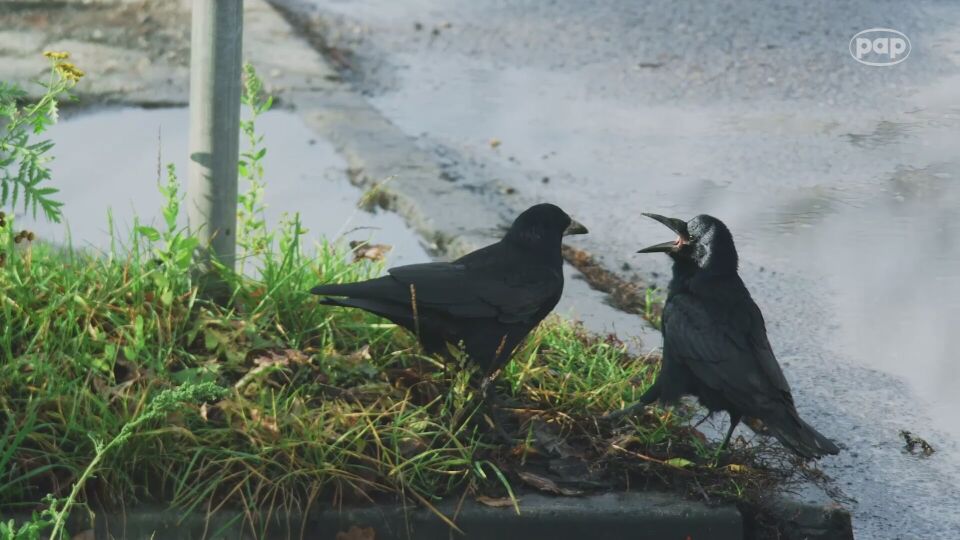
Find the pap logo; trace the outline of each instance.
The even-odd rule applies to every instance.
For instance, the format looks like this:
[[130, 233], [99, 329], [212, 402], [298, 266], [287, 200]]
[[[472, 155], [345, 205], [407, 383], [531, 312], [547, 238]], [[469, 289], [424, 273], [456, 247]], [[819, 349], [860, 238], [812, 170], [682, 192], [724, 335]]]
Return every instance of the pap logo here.
[[850, 40], [849, 47], [851, 56], [860, 63], [871, 66], [890, 66], [895, 65], [906, 60], [911, 51], [911, 42], [904, 33], [888, 28], [873, 28], [859, 32]]

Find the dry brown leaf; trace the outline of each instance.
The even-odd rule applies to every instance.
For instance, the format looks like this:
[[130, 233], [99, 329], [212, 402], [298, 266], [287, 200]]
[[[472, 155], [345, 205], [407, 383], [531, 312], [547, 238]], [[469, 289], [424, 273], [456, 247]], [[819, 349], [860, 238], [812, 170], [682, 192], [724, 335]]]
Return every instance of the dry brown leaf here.
[[387, 253], [392, 250], [392, 246], [384, 244], [370, 244], [366, 242], [356, 241], [351, 241], [349, 244], [353, 254], [353, 261], [358, 262], [364, 259], [368, 259], [374, 261], [379, 261], [384, 259]]
[[420, 437], [407, 437], [400, 440], [398, 448], [401, 455], [409, 459], [427, 450], [429, 446]]
[[572, 457], [585, 458], [583, 451], [572, 446], [562, 437], [559, 427], [555, 424], [549, 424], [539, 419], [533, 421], [533, 433], [535, 442], [548, 454], [554, 455], [564, 458]]
[[508, 497], [498, 498], [489, 497], [481, 495], [476, 497], [476, 501], [482, 504], [487, 506], [496, 508], [513, 507], [514, 503], [512, 499]]
[[345, 532], [338, 532], [336, 536], [336, 540], [375, 540], [375, 531], [373, 527], [363, 527], [351, 526], [349, 530]]
[[541, 491], [567, 496], [578, 496], [584, 493], [580, 490], [566, 488], [559, 486], [552, 480], [546, 477], [522, 470], [518, 474], [522, 481], [532, 487]]
[[347, 359], [356, 364], [363, 362], [368, 361], [372, 359], [372, 355], [370, 353], [370, 348], [369, 344], [365, 344], [359, 349], [351, 353], [347, 356]]
[[294, 349], [285, 349], [280, 351], [270, 351], [266, 355], [257, 357], [253, 361], [256, 366], [253, 371], [258, 371], [269, 367], [276, 366], [285, 367], [291, 364], [304, 364], [309, 362], [309, 357], [301, 351]]
[[279, 429], [276, 417], [265, 415], [263, 415], [259, 409], [253, 408], [250, 412], [251, 419], [267, 431], [275, 436], [279, 436]]
[[270, 351], [253, 359], [254, 367], [245, 374], [235, 383], [234, 387], [238, 389], [242, 389], [252, 381], [261, 373], [268, 370], [276, 368], [285, 368], [293, 364], [308, 364], [311, 358], [301, 351], [293, 349], [285, 349], [280, 351]]

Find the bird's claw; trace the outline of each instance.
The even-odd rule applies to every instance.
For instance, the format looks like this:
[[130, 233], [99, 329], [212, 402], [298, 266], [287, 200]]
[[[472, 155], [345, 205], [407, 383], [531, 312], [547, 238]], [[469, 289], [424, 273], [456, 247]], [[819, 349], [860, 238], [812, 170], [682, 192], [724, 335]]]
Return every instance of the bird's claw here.
[[636, 413], [637, 410], [644, 406], [641, 404], [635, 404], [628, 407], [626, 407], [617, 411], [613, 411], [604, 415], [600, 419], [601, 421], [607, 423], [613, 423], [627, 416], [631, 416]]

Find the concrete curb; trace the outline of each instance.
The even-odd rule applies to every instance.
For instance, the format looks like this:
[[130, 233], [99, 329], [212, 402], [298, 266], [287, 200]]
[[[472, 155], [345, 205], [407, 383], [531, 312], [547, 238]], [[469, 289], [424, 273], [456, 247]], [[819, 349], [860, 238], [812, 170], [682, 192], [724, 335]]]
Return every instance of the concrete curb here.
[[[729, 506], [711, 507], [703, 504], [684, 501], [668, 494], [646, 492], [607, 494], [579, 498], [543, 496], [538, 494], [524, 495], [520, 502], [521, 514], [517, 515], [512, 507], [493, 508], [471, 500], [465, 501], [455, 521], [465, 535], [458, 534], [431, 511], [421, 508], [394, 504], [323, 511], [306, 514], [274, 512], [268, 524], [258, 524], [256, 533], [252, 531], [242, 512], [224, 510], [217, 513], [207, 522], [202, 512], [196, 512], [182, 517], [172, 512], [153, 508], [134, 509], [123, 515], [110, 514], [98, 516], [95, 529], [96, 538], [165, 539], [224, 538], [295, 538], [331, 540], [352, 527], [373, 528], [375, 540], [445, 540], [451, 538], [467, 538], [509, 540], [580, 540], [602, 537], [639, 540], [685, 539], [738, 540], [744, 538], [742, 518], [736, 508]], [[436, 505], [438, 510], [448, 517], [456, 513], [456, 500]]]
[[782, 498], [775, 504], [772, 512], [778, 521], [778, 532], [782, 540], [854, 540], [851, 513], [834, 502], [826, 502], [818, 503]]

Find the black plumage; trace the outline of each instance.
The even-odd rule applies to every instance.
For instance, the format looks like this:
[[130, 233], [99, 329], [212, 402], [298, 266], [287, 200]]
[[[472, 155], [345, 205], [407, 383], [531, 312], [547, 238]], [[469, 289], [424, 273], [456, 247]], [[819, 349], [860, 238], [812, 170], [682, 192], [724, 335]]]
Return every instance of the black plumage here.
[[662, 316], [663, 350], [661, 371], [657, 379], [637, 404], [610, 416], [619, 417], [655, 401], [669, 403], [677, 401], [682, 395], [694, 395], [711, 413], [721, 410], [729, 412], [731, 425], [723, 444], [727, 444], [741, 417], [758, 418], [783, 445], [804, 458], [815, 458], [838, 453], [838, 447], [799, 417], [795, 407], [790, 387], [775, 357], [768, 340], [763, 316], [738, 274], [738, 257], [731, 233], [721, 221], [711, 216], [701, 214], [688, 222], [651, 214], [644, 214], [663, 223], [678, 234], [678, 239], [646, 248], [639, 252], [666, 252], [673, 260], [673, 274]]
[[586, 229], [554, 204], [537, 204], [520, 214], [500, 241], [453, 261], [410, 265], [391, 268], [386, 276], [358, 283], [321, 285], [310, 291], [325, 297], [320, 301], [325, 304], [359, 308], [384, 317], [414, 333], [427, 352], [446, 354], [446, 344], [462, 345], [470, 360], [479, 365], [485, 374], [492, 374], [504, 366], [517, 346], [558, 303], [563, 289], [561, 242], [564, 235], [587, 233]]

